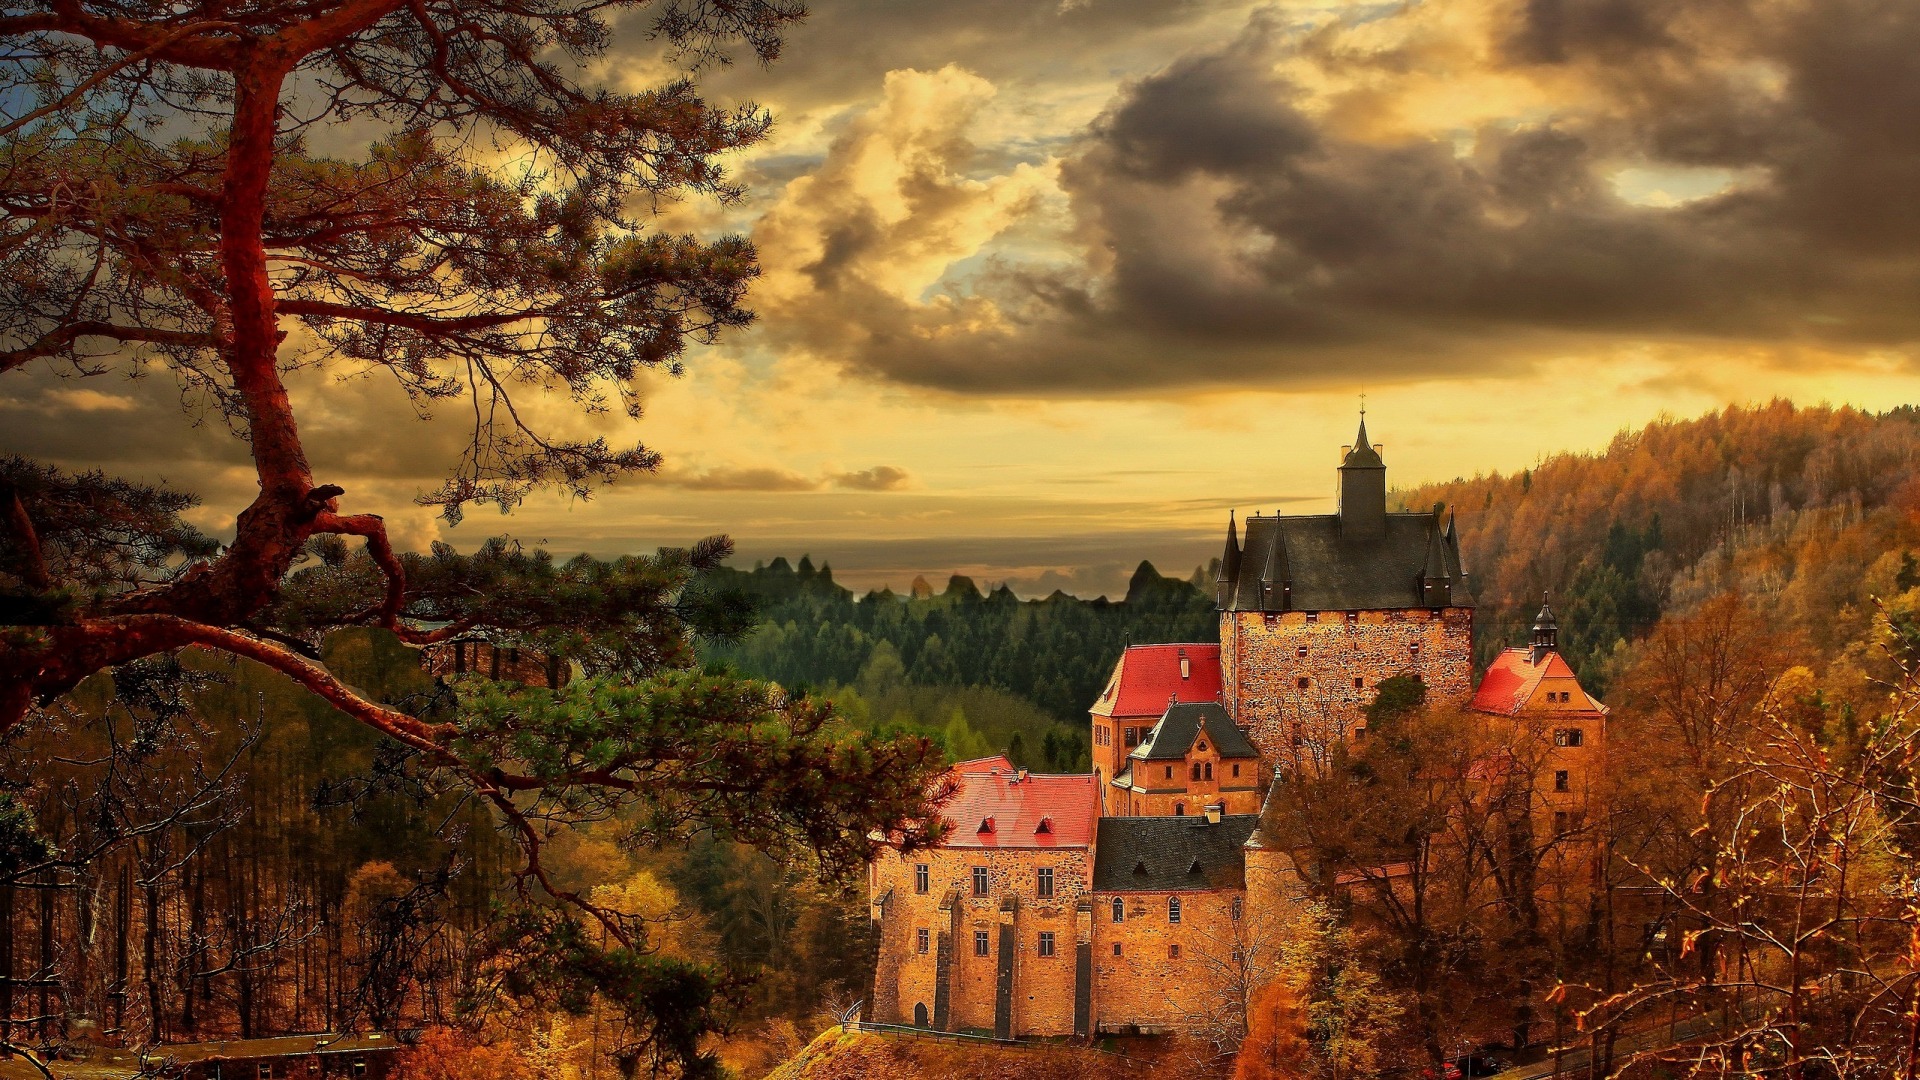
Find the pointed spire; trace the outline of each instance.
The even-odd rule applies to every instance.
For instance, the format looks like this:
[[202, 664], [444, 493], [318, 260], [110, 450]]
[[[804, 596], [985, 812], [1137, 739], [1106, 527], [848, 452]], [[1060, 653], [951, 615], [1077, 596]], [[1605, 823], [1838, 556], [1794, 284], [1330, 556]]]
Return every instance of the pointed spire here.
[[1216, 605], [1219, 610], [1226, 610], [1231, 607], [1236, 594], [1242, 559], [1242, 551], [1239, 542], [1234, 511], [1230, 509], [1229, 526], [1224, 550], [1216, 580]]
[[1557, 650], [1557, 620], [1550, 604], [1550, 599], [1547, 593], [1543, 592], [1543, 604], [1533, 624], [1530, 646], [1530, 659], [1533, 664], [1540, 664], [1547, 653]]
[[1282, 611], [1290, 609], [1291, 574], [1285, 544], [1285, 534], [1277, 515], [1272, 530], [1273, 535], [1261, 575], [1260, 608], [1265, 611]]
[[1384, 468], [1384, 463], [1377, 450], [1370, 442], [1368, 437], [1364, 409], [1360, 418], [1355, 444], [1345, 454], [1341, 468]]
[[1451, 607], [1452, 599], [1453, 570], [1446, 530], [1438, 523], [1436, 510], [1436, 518], [1428, 533], [1428, 542], [1424, 565], [1420, 577], [1420, 602], [1429, 607]]

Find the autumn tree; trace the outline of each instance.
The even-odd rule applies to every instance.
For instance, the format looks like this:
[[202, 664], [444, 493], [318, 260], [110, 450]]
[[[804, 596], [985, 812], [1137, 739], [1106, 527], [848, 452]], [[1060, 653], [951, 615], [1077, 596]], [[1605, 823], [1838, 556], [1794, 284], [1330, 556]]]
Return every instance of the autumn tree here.
[[[555, 561], [501, 542], [469, 555], [396, 551], [383, 520], [310, 465], [286, 376], [297, 368], [385, 376], [424, 413], [450, 407], [469, 417], [466, 451], [426, 501], [454, 519], [476, 502], [508, 508], [543, 485], [578, 494], [658, 462], [652, 450], [534, 425], [531, 394], [562, 395], [578, 413], [640, 412], [633, 381], [645, 371], [678, 372], [687, 347], [749, 322], [743, 299], [757, 266], [745, 240], [669, 235], [649, 228], [649, 210], [679, 196], [736, 197], [719, 158], [764, 136], [766, 114], [705, 101], [692, 76], [738, 51], [770, 62], [801, 7], [786, 0], [348, 0], [155, 3], [144, 0], [26, 0], [0, 13], [0, 204], [0, 374], [37, 366], [82, 378], [164, 369], [247, 444], [259, 489], [218, 544], [182, 521], [192, 493], [15, 459], [0, 464], [0, 733], [97, 672], [191, 646], [260, 662], [402, 746], [415, 763], [480, 798], [521, 846], [520, 896], [562, 901], [539, 911], [548, 961], [623, 992], [650, 1054], [689, 1072], [709, 1068], [686, 1017], [706, 1023], [703, 977], [650, 952], [643, 923], [554, 884], [539, 854], [548, 831], [569, 821], [625, 815], [640, 845], [714, 826], [755, 844], [806, 846], [832, 871], [863, 862], [876, 830], [911, 839], [926, 827], [932, 749], [924, 740], [832, 735], [827, 709], [769, 686], [695, 672], [692, 643], [744, 627], [744, 606], [703, 584], [731, 549], [724, 537], [611, 563]], [[545, 648], [595, 676], [556, 694], [461, 684], [461, 704], [380, 701], [346, 683], [320, 659], [328, 634], [372, 627], [418, 646], [470, 635]], [[586, 85], [583, 74], [613, 43], [616, 19], [642, 28], [686, 74], [631, 94]], [[318, 154], [308, 136], [323, 128], [368, 136], [356, 154]], [[575, 920], [584, 911], [609, 935], [605, 950]]]
[[1294, 992], [1284, 980], [1276, 980], [1267, 984], [1256, 996], [1247, 1015], [1247, 1031], [1235, 1061], [1233, 1080], [1295, 1080], [1308, 1076], [1309, 1049], [1306, 1037], [1307, 1020]]

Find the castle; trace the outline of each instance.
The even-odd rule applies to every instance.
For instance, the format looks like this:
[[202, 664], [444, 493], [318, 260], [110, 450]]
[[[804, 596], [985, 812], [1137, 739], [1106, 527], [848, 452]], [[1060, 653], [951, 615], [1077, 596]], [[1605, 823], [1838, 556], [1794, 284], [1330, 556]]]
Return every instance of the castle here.
[[[941, 806], [949, 834], [933, 849], [884, 852], [869, 868], [870, 903], [879, 941], [870, 1020], [950, 1031], [987, 1031], [1000, 1038], [1166, 1032], [1194, 1028], [1220, 990], [1215, 975], [1237, 957], [1252, 914], [1283, 903], [1292, 860], [1260, 841], [1260, 809], [1274, 778], [1314, 767], [1335, 746], [1367, 737], [1366, 711], [1382, 681], [1399, 676], [1420, 680], [1429, 702], [1552, 732], [1541, 797], [1560, 827], [1586, 810], [1588, 781], [1605, 746], [1606, 707], [1584, 691], [1557, 649], [1557, 623], [1544, 605], [1528, 646], [1502, 651], [1476, 686], [1473, 679], [1473, 596], [1450, 513], [1388, 511], [1382, 448], [1368, 441], [1364, 415], [1354, 444], [1341, 451], [1335, 514], [1248, 517], [1243, 538], [1231, 514], [1216, 587], [1220, 643], [1129, 645], [1090, 711], [1092, 772], [1072, 775], [1030, 775], [1001, 755], [952, 765], [955, 794]], [[1390, 876], [1390, 867], [1353, 869], [1356, 881]]]

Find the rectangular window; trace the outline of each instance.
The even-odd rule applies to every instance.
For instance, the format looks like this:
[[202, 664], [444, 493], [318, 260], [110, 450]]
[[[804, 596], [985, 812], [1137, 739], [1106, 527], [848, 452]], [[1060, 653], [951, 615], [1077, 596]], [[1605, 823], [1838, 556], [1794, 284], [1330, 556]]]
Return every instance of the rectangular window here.
[[1296, 650], [1296, 656], [1299, 658], [1306, 658], [1308, 649], [1304, 646], [1299, 646]]
[[989, 931], [977, 930], [974, 934], [974, 952], [976, 956], [982, 957], [989, 956], [991, 951]]
[[1239, 763], [1234, 763], [1232, 766], [1232, 776], [1238, 778], [1241, 774], [1241, 767]]
[[1169, 765], [1164, 767], [1164, 779], [1169, 780], [1173, 779], [1173, 767]]
[[971, 868], [971, 875], [972, 895], [976, 897], [984, 897], [988, 895], [989, 887], [989, 879], [988, 868], [983, 866], [976, 866]]
[[1568, 830], [1568, 825], [1569, 817], [1567, 812], [1563, 811], [1556, 811], [1554, 814], [1554, 827], [1556, 834], [1565, 834]]
[[1349, 626], [1356, 626], [1359, 621], [1359, 616], [1358, 612], [1352, 611], [1346, 612], [1346, 621]]
[[1129, 748], [1137, 747], [1139, 739], [1139, 729], [1136, 727], [1126, 727], [1124, 734], [1125, 746]]
[[930, 930], [926, 928], [920, 928], [916, 930], [916, 949], [918, 953], [925, 954], [929, 952], [930, 948]]
[[1122, 943], [1116, 941], [1113, 946], [1113, 956], [1117, 957], [1121, 957], [1123, 953]]
[[1038, 957], [1046, 958], [1055, 956], [1055, 933], [1051, 931], [1042, 931], [1038, 933], [1037, 952]]
[[1171, 943], [1168, 947], [1168, 955], [1170, 959], [1179, 959], [1181, 955], [1181, 946], [1177, 943]]
[[1568, 770], [1557, 770], [1554, 775], [1554, 790], [1558, 792], [1566, 792], [1570, 790], [1570, 774]]
[[1409, 645], [1410, 654], [1417, 657], [1420, 651], [1420, 643], [1414, 642]]
[[1305, 612], [1305, 621], [1310, 624], [1317, 623], [1319, 613], [1314, 611]]
[[1364, 681], [1363, 677], [1356, 676], [1353, 680], [1355, 690], [1364, 689]]
[[930, 888], [930, 869], [928, 864], [915, 864], [915, 892], [921, 894], [928, 893]]
[[1051, 898], [1055, 895], [1054, 869], [1050, 867], [1040, 867], [1036, 873], [1036, 890], [1038, 898]]
[[1583, 730], [1578, 728], [1569, 728], [1567, 729], [1557, 729], [1554, 734], [1555, 746], [1577, 748], [1583, 745]]
[[1301, 690], [1307, 690], [1310, 686], [1310, 678], [1304, 676], [1297, 678], [1297, 688]]

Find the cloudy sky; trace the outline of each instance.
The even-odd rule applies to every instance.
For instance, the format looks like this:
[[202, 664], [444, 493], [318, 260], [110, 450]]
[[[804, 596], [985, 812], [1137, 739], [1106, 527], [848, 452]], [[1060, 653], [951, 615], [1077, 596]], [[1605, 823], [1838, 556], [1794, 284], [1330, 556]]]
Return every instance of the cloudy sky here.
[[[733, 163], [752, 195], [736, 207], [676, 206], [670, 226], [750, 234], [764, 262], [755, 330], [690, 357], [686, 377], [651, 383], [638, 435], [668, 457], [661, 474], [579, 503], [535, 498], [506, 521], [483, 510], [454, 528], [407, 504], [446, 469], [461, 433], [407, 420], [396, 393], [379, 382], [301, 382], [303, 421], [318, 474], [349, 487], [351, 508], [385, 511], [408, 542], [470, 544], [501, 529], [564, 550], [612, 554], [728, 531], [747, 560], [809, 553], [861, 587], [961, 571], [1032, 593], [1113, 591], [1142, 556], [1181, 574], [1214, 553], [1227, 510], [1324, 510], [1362, 391], [1396, 483], [1522, 468], [1553, 450], [1597, 448], [1622, 427], [1778, 395], [1883, 409], [1920, 398], [1920, 7], [1909, 0], [1444, 0], [1374, 3], [1200, 0], [820, 0], [777, 66], [728, 68], [707, 81], [717, 97], [762, 102], [778, 117], [774, 138]], [[73, 382], [32, 376], [0, 390], [0, 431], [55, 433], [20, 449], [65, 462], [171, 478], [207, 493], [206, 526], [220, 529], [250, 485], [238, 444], [218, 423], [186, 429], [166, 380]], [[640, 44], [612, 55], [596, 77], [635, 89], [661, 74]]]

